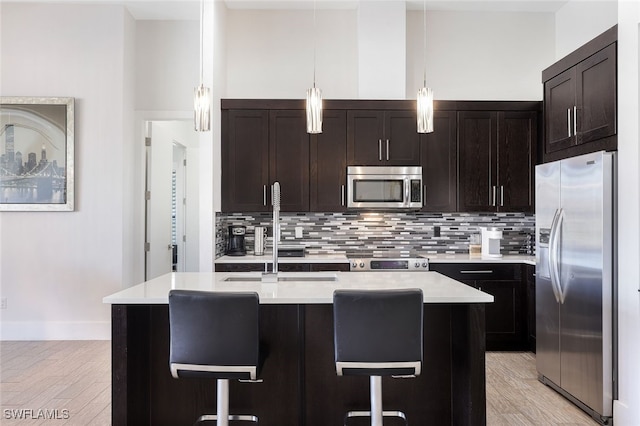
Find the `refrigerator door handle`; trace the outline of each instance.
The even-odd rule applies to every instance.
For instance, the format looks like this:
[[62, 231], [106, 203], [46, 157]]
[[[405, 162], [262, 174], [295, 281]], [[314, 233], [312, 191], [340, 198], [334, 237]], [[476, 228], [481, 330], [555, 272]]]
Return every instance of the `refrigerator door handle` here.
[[560, 210], [556, 209], [552, 222], [550, 232], [548, 255], [548, 261], [550, 272], [550, 276], [551, 286], [557, 303], [560, 303], [560, 299], [556, 275], [557, 274], [556, 233], [557, 223], [559, 215], [559, 211]]
[[560, 239], [564, 218], [564, 211], [562, 208], [559, 210], [558, 219], [556, 224], [555, 241], [556, 247], [555, 254], [556, 252], [556, 257], [554, 266], [556, 275], [556, 282], [559, 294], [561, 304], [564, 304], [565, 298], [565, 294], [560, 277], [560, 263], [557, 254], [560, 248], [562, 243]]

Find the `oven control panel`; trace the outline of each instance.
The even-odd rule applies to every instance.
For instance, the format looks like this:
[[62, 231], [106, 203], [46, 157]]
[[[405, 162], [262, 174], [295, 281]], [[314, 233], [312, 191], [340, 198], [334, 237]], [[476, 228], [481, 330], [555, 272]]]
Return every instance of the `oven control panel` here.
[[395, 258], [391, 259], [387, 258], [364, 258], [362, 259], [350, 259], [350, 270], [353, 271], [427, 271], [429, 270], [428, 258]]

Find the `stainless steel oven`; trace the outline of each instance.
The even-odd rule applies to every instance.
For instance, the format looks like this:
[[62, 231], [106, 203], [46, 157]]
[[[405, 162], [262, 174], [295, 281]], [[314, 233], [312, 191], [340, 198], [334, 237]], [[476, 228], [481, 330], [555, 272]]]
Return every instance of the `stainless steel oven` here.
[[358, 258], [350, 257], [349, 259], [351, 271], [425, 271], [429, 271], [429, 263], [428, 258], [420, 256], [419, 257], [403, 258]]
[[347, 192], [348, 198], [347, 207], [359, 209], [422, 209], [422, 167], [418, 166], [399, 167], [387, 166], [348, 166], [347, 171]]

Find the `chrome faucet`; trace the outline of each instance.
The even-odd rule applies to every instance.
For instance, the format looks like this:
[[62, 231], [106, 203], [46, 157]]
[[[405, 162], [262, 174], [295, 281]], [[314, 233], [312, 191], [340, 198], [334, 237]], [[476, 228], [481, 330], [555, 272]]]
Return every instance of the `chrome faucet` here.
[[262, 282], [278, 282], [278, 242], [280, 233], [279, 230], [280, 195], [280, 185], [277, 181], [273, 183], [272, 195], [273, 217], [272, 233], [273, 235], [273, 252], [272, 273], [264, 272], [262, 275]]

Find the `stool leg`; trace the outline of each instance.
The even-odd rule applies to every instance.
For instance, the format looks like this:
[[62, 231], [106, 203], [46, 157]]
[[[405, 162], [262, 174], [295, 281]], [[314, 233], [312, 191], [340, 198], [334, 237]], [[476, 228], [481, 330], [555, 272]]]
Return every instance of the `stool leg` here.
[[382, 380], [381, 376], [370, 376], [370, 389], [371, 411], [371, 426], [383, 426], [383, 418], [382, 395]]
[[217, 382], [217, 409], [216, 407], [217, 426], [229, 426], [229, 379], [218, 379]]

